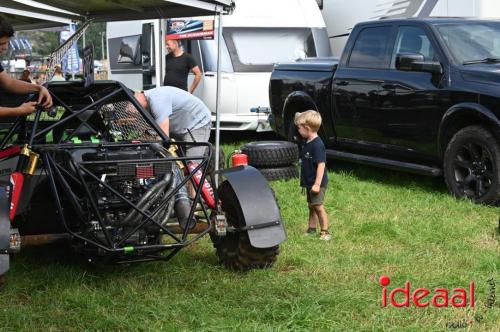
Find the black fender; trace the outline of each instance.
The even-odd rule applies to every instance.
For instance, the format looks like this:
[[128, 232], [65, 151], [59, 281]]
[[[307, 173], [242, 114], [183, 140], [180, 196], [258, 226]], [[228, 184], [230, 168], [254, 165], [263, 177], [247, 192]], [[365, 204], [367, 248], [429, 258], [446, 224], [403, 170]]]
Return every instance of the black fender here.
[[498, 137], [500, 137], [500, 121], [496, 115], [489, 109], [480, 104], [474, 103], [461, 103], [453, 106], [446, 111], [443, 116], [439, 125], [438, 142], [439, 152], [441, 156], [446, 148], [442, 146], [446, 137], [445, 128], [447, 128], [449, 123], [454, 121], [457, 117], [464, 116], [473, 116], [478, 118], [485, 123], [487, 123], [491, 129], [493, 129], [493, 134]]
[[5, 184], [0, 185], [0, 186], [0, 276], [6, 273], [9, 269], [9, 254], [5, 253], [10, 249], [10, 231], [11, 227], [10, 223], [9, 212], [10, 205], [9, 204], [9, 199]]
[[279, 208], [274, 194], [267, 181], [257, 169], [251, 166], [240, 166], [223, 170], [219, 173], [224, 176], [231, 186], [235, 193], [243, 213], [245, 226], [244, 229], [247, 230], [251, 245], [256, 248], [267, 248], [275, 246], [281, 243], [287, 238], [283, 224]]

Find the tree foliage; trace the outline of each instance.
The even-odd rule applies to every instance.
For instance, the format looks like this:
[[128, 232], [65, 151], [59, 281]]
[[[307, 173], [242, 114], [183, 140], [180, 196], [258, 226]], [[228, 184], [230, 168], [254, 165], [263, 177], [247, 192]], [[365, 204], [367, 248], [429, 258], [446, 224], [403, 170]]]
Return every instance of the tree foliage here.
[[[97, 23], [91, 23], [87, 29], [85, 33], [85, 40], [86, 46], [93, 44], [94, 48], [94, 59], [102, 59], [106, 57], [105, 53], [103, 58], [103, 54], [102, 43], [106, 44], [106, 24], [102, 22]], [[82, 57], [83, 43], [83, 38], [79, 38], [78, 47], [80, 54]], [[105, 46], [104, 44], [104, 52], [106, 52]]]
[[[22, 31], [17, 33], [17, 37], [24, 37], [30, 40], [33, 50], [33, 56], [48, 57], [59, 45], [59, 31]], [[106, 43], [106, 24], [101, 22], [99, 23], [91, 23], [85, 33], [85, 42], [86, 46], [93, 44], [94, 46], [94, 59], [102, 59], [103, 57], [102, 42]], [[81, 57], [82, 56], [83, 46], [83, 36], [78, 42], [78, 49]]]

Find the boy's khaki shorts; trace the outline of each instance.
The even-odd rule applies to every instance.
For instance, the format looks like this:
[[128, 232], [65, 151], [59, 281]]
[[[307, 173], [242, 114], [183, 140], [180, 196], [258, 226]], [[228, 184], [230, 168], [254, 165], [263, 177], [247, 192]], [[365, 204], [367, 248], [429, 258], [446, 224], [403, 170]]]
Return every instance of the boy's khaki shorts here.
[[320, 191], [317, 193], [311, 193], [311, 191], [309, 189], [307, 192], [307, 201], [309, 204], [310, 205], [321, 205], [324, 203], [324, 199], [326, 190], [326, 187], [320, 187]]

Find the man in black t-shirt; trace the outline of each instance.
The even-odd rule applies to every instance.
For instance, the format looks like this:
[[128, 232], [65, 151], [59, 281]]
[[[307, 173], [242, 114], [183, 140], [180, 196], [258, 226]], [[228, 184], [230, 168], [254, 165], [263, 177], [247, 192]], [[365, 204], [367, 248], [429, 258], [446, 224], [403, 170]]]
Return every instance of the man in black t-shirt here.
[[[168, 40], [166, 42], [169, 53], [166, 57], [165, 62], [165, 73], [164, 84], [166, 86], [173, 86], [190, 92], [192, 95], [201, 80], [201, 72], [194, 58], [188, 53], [184, 52], [178, 40]], [[191, 70], [195, 76], [195, 77], [189, 90], [188, 90], [187, 81], [188, 75]]]
[[[36, 109], [37, 104], [41, 104], [43, 107], [47, 108], [52, 106], [52, 99], [50, 94], [45, 87], [29, 83], [19, 80], [13, 78], [7, 74], [0, 63], [0, 95], [3, 91], [7, 91], [18, 94], [23, 94], [38, 93], [38, 102], [33, 101], [24, 103], [17, 107], [0, 107], [0, 116], [17, 116], [28, 115], [34, 112]], [[4, 53], [8, 50], [10, 38], [14, 35], [14, 31], [11, 25], [0, 15], [0, 53]]]

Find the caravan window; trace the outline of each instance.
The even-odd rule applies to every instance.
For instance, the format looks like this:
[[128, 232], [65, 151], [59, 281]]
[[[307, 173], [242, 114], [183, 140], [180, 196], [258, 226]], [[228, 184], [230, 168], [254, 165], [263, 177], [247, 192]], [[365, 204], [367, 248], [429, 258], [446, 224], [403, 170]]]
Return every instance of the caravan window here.
[[316, 52], [311, 28], [224, 28], [223, 33], [229, 52], [230, 57], [235, 71], [252, 72], [268, 72], [272, 71], [273, 65], [279, 62], [289, 62], [308, 57], [316, 57]]
[[[199, 40], [204, 73], [205, 72], [217, 72], [217, 29], [216, 31], [214, 40]], [[227, 48], [224, 39], [221, 48], [221, 71], [226, 73], [230, 73], [234, 72]]]

